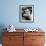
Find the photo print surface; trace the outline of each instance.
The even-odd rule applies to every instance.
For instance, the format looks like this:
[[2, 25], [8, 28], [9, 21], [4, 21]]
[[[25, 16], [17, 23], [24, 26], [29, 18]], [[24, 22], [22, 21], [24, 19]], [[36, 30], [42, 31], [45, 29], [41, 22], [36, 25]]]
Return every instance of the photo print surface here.
[[35, 6], [31, 5], [20, 5], [19, 11], [20, 15], [20, 19], [19, 17], [20, 22], [26, 22], [24, 23], [29, 22], [34, 22], [34, 8], [33, 7]]

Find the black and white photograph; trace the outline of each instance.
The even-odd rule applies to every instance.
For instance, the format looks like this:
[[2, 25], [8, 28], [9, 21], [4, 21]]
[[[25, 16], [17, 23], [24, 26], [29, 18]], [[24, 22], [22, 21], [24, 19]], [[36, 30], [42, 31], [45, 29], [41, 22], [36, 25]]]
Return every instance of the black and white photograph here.
[[26, 22], [24, 23], [29, 22], [34, 22], [34, 5], [20, 5], [19, 10], [19, 16], [20, 14], [19, 18], [20, 16], [19, 21], [22, 22]]

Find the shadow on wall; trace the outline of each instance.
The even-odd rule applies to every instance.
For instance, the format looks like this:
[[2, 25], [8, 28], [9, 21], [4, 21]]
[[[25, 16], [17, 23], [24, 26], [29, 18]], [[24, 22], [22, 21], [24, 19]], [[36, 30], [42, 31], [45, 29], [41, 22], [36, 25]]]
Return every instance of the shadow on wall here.
[[2, 40], [3, 32], [7, 31], [5, 30], [7, 29], [4, 30], [4, 28], [6, 28], [4, 24], [0, 24], [0, 43], [2, 43]]

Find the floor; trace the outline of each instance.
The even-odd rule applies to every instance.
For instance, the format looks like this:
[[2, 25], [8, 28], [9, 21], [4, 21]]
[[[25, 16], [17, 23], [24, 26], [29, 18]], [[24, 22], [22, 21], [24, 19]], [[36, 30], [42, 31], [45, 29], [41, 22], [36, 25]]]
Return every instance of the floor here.
[[0, 44], [0, 46], [2, 46], [2, 44]]

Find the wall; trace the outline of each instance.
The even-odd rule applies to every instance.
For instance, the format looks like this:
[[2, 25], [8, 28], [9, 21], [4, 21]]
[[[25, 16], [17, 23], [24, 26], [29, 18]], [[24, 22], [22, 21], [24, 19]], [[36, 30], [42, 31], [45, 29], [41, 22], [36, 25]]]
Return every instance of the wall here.
[[[2, 0], [1, 3], [1, 13], [0, 17], [1, 15], [0, 20], [0, 24], [3, 24], [7, 26], [7, 25], [12, 24], [17, 28], [28, 28], [31, 27], [29, 28], [34, 27], [38, 27], [38, 25], [39, 21], [38, 23], [39, 14], [38, 16], [39, 12], [39, 4], [38, 6], [39, 1], [33, 0]], [[19, 5], [34, 5], [34, 23], [20, 23], [19, 20]]]
[[[0, 8], [1, 6], [0, 11], [0, 26], [1, 24], [6, 26], [10, 24], [12, 24], [17, 28], [24, 28], [35, 27], [39, 27], [39, 24], [40, 26], [45, 28], [46, 26], [46, 22], [43, 20], [46, 20], [46, 12], [45, 14], [46, 10], [46, 5], [45, 7], [46, 1], [42, 0], [43, 1], [39, 0], [0, 0], [0, 5], [1, 3]], [[34, 5], [34, 23], [20, 23], [19, 20], [19, 5]]]
[[[8, 26], [6, 25], [12, 24], [17, 28], [25, 28], [34, 27], [38, 27], [39, 25], [43, 27], [46, 27], [46, 22], [43, 20], [46, 20], [46, 4], [45, 6], [46, 2], [46, 1], [42, 0], [43, 1], [39, 0], [0, 0], [0, 26], [2, 24]], [[34, 5], [34, 23], [20, 23], [19, 20], [19, 5]]]

